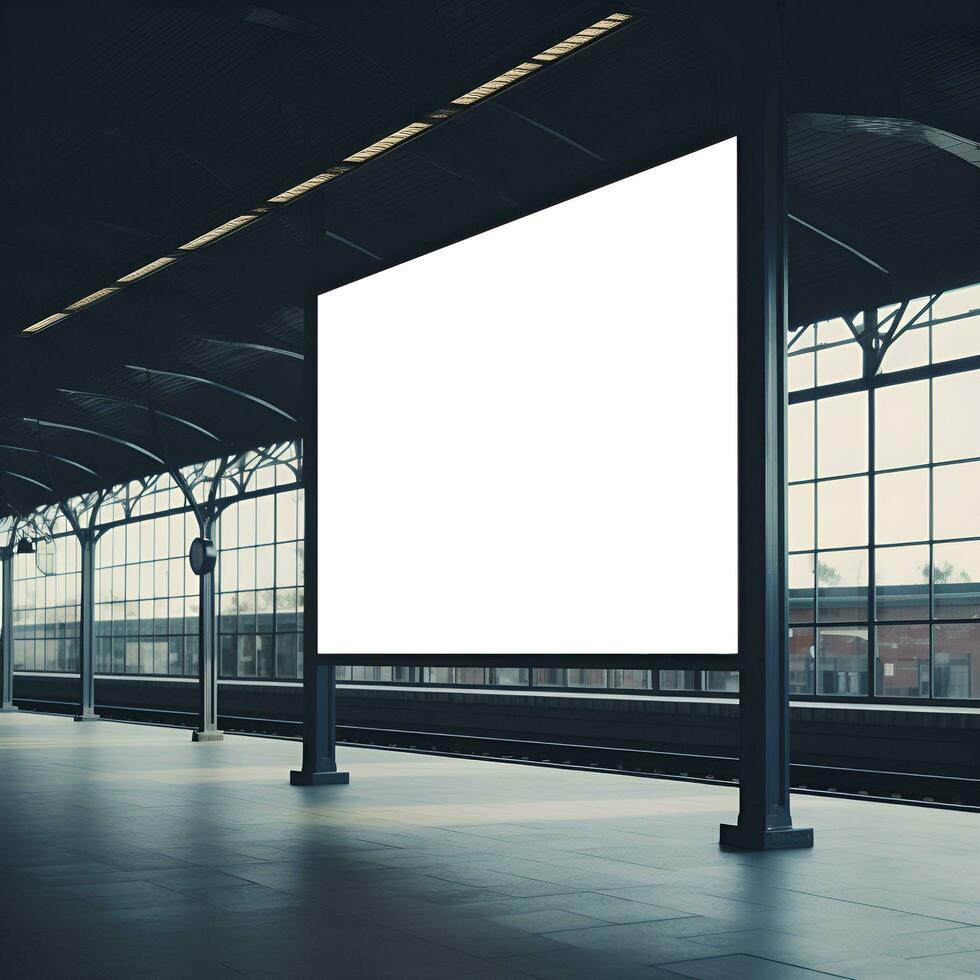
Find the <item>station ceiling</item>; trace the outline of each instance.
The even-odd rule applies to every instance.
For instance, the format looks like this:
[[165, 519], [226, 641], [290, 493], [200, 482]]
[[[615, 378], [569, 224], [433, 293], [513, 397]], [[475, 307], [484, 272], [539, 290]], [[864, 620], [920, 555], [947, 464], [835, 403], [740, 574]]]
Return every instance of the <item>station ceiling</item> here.
[[[899, 2], [676, 0], [638, 4], [505, 0], [326, 3], [315, 0], [268, 0], [265, 6], [213, 0], [102, 0], [97, 4], [4, 4], [0, 29], [2, 248], [0, 326], [0, 515], [22, 513], [44, 503], [162, 469], [297, 435], [301, 430], [304, 303], [312, 296], [734, 134], [747, 80], [777, 36], [787, 82], [791, 317], [795, 324], [980, 279], [980, 14], [974, 1]], [[540, 54], [613, 14], [625, 14], [594, 39], [540, 60]], [[181, 249], [216, 227], [264, 206], [269, 211], [207, 245]], [[518, 79], [462, 105], [459, 97], [530, 61]], [[358, 152], [419, 121], [429, 121], [385, 151], [358, 160]], [[271, 205], [286, 190], [340, 167], [316, 189]], [[160, 259], [164, 267], [126, 283], [118, 281]], [[78, 310], [28, 332], [82, 299]], [[653, 236], [657, 215], [636, 215]], [[116, 291], [86, 305], [83, 301], [107, 287]]]

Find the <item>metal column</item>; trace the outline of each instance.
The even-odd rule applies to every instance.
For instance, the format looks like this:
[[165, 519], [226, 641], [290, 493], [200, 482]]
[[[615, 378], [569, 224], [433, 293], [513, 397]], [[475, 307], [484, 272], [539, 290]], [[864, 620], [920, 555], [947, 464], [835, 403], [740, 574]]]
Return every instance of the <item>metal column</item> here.
[[334, 665], [321, 663], [317, 655], [318, 606], [317, 591], [317, 392], [316, 298], [314, 294], [307, 301], [305, 313], [305, 368], [308, 396], [305, 407], [306, 421], [304, 432], [302, 471], [304, 492], [305, 539], [304, 580], [305, 600], [303, 666], [303, 698], [304, 720], [302, 769], [290, 772], [291, 785], [347, 784], [350, 773], [338, 771], [336, 761], [336, 669]]
[[77, 533], [80, 548], [81, 566], [80, 601], [79, 690], [79, 713], [75, 716], [74, 721], [87, 721], [98, 720], [99, 716], [95, 714], [94, 678], [95, 626], [95, 558], [96, 536], [93, 530], [89, 528]]
[[13, 547], [0, 547], [0, 562], [2, 562], [2, 619], [0, 619], [0, 711], [14, 711], [18, 709], [13, 705], [13, 584]]
[[790, 813], [789, 778], [786, 515], [786, 382], [787, 262], [785, 190], [785, 116], [780, 75], [760, 78], [750, 95], [751, 107], [738, 132], [738, 461], [740, 720], [740, 771], [738, 824], [721, 826], [720, 843], [727, 847], [757, 850], [813, 846], [812, 830], [793, 827]]
[[[221, 741], [224, 735], [218, 728], [218, 698], [216, 653], [217, 645], [217, 626], [215, 602], [215, 566], [199, 574], [199, 629], [198, 664], [200, 707], [198, 727], [192, 734], [192, 741]], [[208, 518], [202, 526], [202, 538], [208, 541], [213, 540], [214, 518]]]

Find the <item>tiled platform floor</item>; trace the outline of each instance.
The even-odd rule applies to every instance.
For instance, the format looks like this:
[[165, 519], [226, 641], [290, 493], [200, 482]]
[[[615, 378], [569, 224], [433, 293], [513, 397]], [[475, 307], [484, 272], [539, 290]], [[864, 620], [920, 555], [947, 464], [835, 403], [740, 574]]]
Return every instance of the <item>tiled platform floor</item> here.
[[0, 977], [97, 977], [552, 978], [688, 977], [703, 978], [930, 978], [980, 976], [980, 815], [797, 797], [796, 817], [817, 829], [814, 851], [745, 855], [718, 851], [717, 824], [735, 816], [736, 793], [725, 788], [351, 749], [342, 754], [353, 775], [350, 787], [291, 788], [286, 773], [299, 759], [297, 743], [233, 737], [220, 744], [192, 744], [185, 732], [114, 723], [76, 724], [66, 719], [20, 713], [0, 716]]

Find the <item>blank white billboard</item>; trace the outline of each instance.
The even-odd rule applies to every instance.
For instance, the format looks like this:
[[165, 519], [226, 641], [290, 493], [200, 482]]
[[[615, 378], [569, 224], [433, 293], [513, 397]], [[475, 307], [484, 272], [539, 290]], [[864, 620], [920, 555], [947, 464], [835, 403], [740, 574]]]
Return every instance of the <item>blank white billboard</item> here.
[[576, 654], [724, 654], [737, 652], [736, 434], [736, 140], [729, 140], [325, 294], [318, 301], [318, 651], [329, 655]]

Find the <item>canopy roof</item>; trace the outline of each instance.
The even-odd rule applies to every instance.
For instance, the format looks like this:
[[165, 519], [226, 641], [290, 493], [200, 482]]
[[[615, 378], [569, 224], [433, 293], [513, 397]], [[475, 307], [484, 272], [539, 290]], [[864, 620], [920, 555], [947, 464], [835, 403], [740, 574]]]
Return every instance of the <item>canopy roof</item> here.
[[[44, 502], [245, 447], [296, 438], [302, 421], [302, 339], [304, 299], [734, 134], [745, 81], [779, 27], [772, 3], [678, 0], [630, 5], [509, 0], [330, 3], [307, 0], [267, 0], [270, 7], [215, 0], [104, 0], [96, 5], [39, 0], [4, 6], [2, 38], [4, 253], [0, 329], [0, 514], [24, 512]], [[798, 323], [980, 279], [980, 29], [975, 2], [896, 3], [792, 0], [782, 4], [782, 50], [787, 88], [792, 321]], [[199, 236], [242, 215], [253, 215], [237, 230], [190, 249]], [[39, 329], [24, 331], [107, 287], [115, 291]], [[613, 14], [613, 24], [546, 56], [549, 49]], [[325, 173], [317, 188], [284, 202], [281, 193]], [[127, 284], [119, 280], [155, 261], [173, 259]], [[364, 156], [360, 152], [393, 134], [399, 138]], [[656, 235], [657, 215], [636, 215]]]

